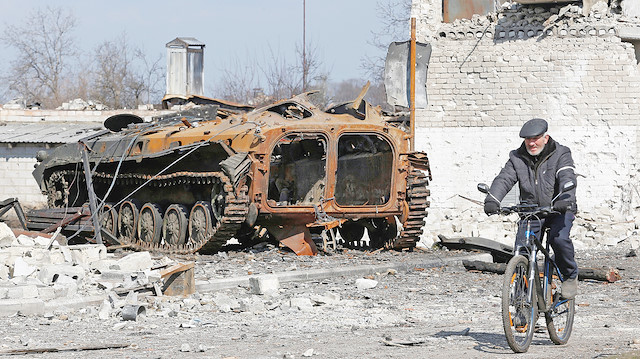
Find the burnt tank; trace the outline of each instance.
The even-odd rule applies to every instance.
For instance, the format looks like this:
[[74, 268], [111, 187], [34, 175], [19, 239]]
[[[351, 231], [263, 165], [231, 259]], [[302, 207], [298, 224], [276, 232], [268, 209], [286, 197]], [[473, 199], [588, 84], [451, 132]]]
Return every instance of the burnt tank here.
[[[410, 151], [410, 136], [399, 121], [391, 119], [363, 100], [364, 92], [356, 100], [323, 110], [314, 104], [312, 93], [306, 93], [258, 109], [221, 102], [155, 118], [148, 123], [132, 115], [119, 115], [105, 120], [105, 130], [83, 140], [79, 144], [67, 144], [39, 157], [39, 163], [33, 173], [51, 208], [81, 207], [91, 197], [88, 188], [94, 189], [101, 216], [101, 227], [120, 243], [139, 249], [170, 253], [212, 252], [219, 249], [233, 237], [241, 244], [249, 245], [266, 237], [280, 241], [299, 254], [313, 254], [317, 251], [311, 234], [321, 231], [338, 231], [347, 245], [360, 242], [367, 229], [369, 246], [401, 249], [414, 247], [419, 238], [428, 205], [430, 172], [426, 153]], [[83, 165], [83, 150], [91, 170], [89, 188]]]

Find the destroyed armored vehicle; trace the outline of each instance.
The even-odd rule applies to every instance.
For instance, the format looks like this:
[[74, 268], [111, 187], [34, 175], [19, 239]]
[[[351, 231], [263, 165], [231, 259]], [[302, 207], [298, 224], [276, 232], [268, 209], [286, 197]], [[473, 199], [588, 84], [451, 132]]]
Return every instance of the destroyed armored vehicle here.
[[[61, 146], [46, 154], [40, 153], [34, 175], [51, 209], [78, 207], [89, 201], [93, 190], [101, 218], [100, 225], [116, 242], [139, 249], [170, 253], [187, 253], [218, 250], [233, 237], [241, 244], [249, 245], [265, 238], [280, 241], [299, 254], [312, 254], [317, 251], [311, 234], [338, 230], [346, 245], [360, 242], [367, 229], [370, 247], [413, 248], [418, 240], [428, 204], [430, 172], [425, 153], [410, 151], [410, 136], [398, 121], [388, 121], [381, 111], [363, 100], [364, 91], [356, 100], [322, 110], [313, 104], [311, 92], [258, 109], [238, 106], [220, 101], [215, 106], [203, 106], [159, 117], [148, 123], [133, 115], [118, 115], [105, 120], [105, 130], [75, 143]], [[87, 165], [91, 170], [89, 187], [84, 169]]]

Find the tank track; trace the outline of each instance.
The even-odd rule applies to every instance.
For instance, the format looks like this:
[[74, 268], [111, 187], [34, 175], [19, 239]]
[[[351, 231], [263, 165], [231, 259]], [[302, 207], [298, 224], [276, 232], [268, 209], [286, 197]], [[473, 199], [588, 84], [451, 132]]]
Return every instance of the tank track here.
[[427, 215], [427, 208], [431, 205], [428, 199], [430, 192], [428, 187], [429, 179], [422, 171], [411, 168], [407, 180], [407, 203], [409, 207], [409, 215], [407, 221], [403, 224], [403, 228], [398, 238], [390, 241], [388, 247], [395, 249], [409, 249], [414, 248], [419, 240], [422, 233], [422, 228], [424, 224], [424, 219]]
[[[150, 180], [147, 185], [154, 187], [168, 187], [176, 185], [191, 184], [203, 185], [212, 184], [218, 180], [222, 182], [225, 196], [225, 206], [221, 218], [216, 223], [210, 236], [197, 242], [188, 237], [186, 243], [179, 245], [169, 245], [165, 243], [150, 243], [139, 240], [121, 236], [118, 239], [121, 244], [125, 244], [136, 250], [149, 251], [168, 254], [191, 254], [201, 250], [205, 252], [212, 252], [221, 248], [240, 228], [248, 212], [249, 203], [248, 190], [247, 186], [241, 186], [237, 195], [228, 177], [221, 172], [193, 172], [184, 171], [153, 177], [152, 175], [131, 173], [118, 175], [117, 181], [127, 185], [141, 185]], [[93, 180], [97, 182], [111, 182], [114, 177], [111, 173], [100, 172], [93, 174]], [[61, 179], [75, 174], [75, 170], [61, 170], [53, 173], [50, 178]]]

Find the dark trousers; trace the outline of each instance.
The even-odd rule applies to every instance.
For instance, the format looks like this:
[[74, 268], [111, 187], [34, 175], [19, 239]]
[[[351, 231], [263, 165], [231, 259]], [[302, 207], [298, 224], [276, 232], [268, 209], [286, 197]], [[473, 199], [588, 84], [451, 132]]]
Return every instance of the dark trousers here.
[[[577, 278], [578, 270], [574, 255], [574, 247], [570, 237], [570, 231], [572, 227], [575, 216], [571, 211], [566, 213], [553, 215], [539, 221], [535, 219], [531, 221], [531, 229], [540, 240], [541, 228], [549, 228], [547, 242], [548, 240], [554, 252], [554, 259], [560, 271], [564, 278]], [[525, 239], [526, 221], [520, 221], [516, 238], [516, 248], [523, 245]]]

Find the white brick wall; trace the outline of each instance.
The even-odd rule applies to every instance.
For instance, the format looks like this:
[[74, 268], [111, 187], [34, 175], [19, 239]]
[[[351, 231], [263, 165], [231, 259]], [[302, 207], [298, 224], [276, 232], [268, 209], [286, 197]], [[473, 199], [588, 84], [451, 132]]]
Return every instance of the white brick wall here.
[[[548, 132], [555, 140], [571, 149], [578, 173], [584, 176], [578, 179], [578, 208], [588, 211], [601, 207], [611, 208], [625, 215], [632, 214], [634, 208], [640, 206], [640, 188], [638, 167], [640, 148], [638, 141], [638, 128], [634, 126], [619, 126], [610, 128], [605, 126], [558, 127], [552, 126]], [[476, 190], [477, 183], [483, 182], [490, 184], [507, 160], [509, 151], [519, 147], [522, 140], [517, 136], [521, 126], [514, 127], [478, 127], [420, 128], [416, 133], [418, 140], [416, 149], [426, 151], [429, 156], [433, 177], [431, 184], [432, 207], [443, 208], [455, 208], [461, 205], [457, 195], [483, 200], [485, 196]]]
[[[440, 24], [432, 12], [440, 2], [433, 0], [413, 0], [413, 10], [418, 19], [418, 40], [431, 43], [433, 51], [427, 76], [428, 107], [417, 111], [416, 129], [417, 135], [416, 149], [424, 150], [429, 154], [434, 179], [432, 183], [432, 206], [459, 209], [472, 204], [460, 200], [457, 194], [478, 199], [484, 198], [476, 189], [477, 182], [490, 183], [507, 159], [508, 152], [519, 146], [518, 132], [523, 123], [533, 117], [541, 117], [549, 120], [551, 137], [571, 148], [579, 172], [587, 177], [579, 179], [578, 194], [579, 208], [588, 211], [601, 207], [608, 207], [622, 214], [632, 214], [634, 208], [640, 206], [640, 136], [640, 72], [633, 45], [617, 37], [616, 22], [608, 17], [601, 20], [591, 18], [575, 23], [576, 28], [559, 26], [543, 37], [539, 20], [529, 19], [533, 30], [520, 33], [519, 23], [486, 18], [452, 24]], [[526, 8], [531, 17], [549, 18], [547, 13], [540, 15]]]
[[0, 175], [3, 177], [0, 181], [0, 201], [8, 198], [17, 197], [21, 204], [28, 206], [41, 206], [46, 204], [46, 197], [41, 194], [40, 190], [31, 174], [36, 163], [35, 154], [40, 150], [45, 148], [44, 144], [40, 145], [28, 144], [15, 144], [10, 147], [5, 144], [0, 144]]

